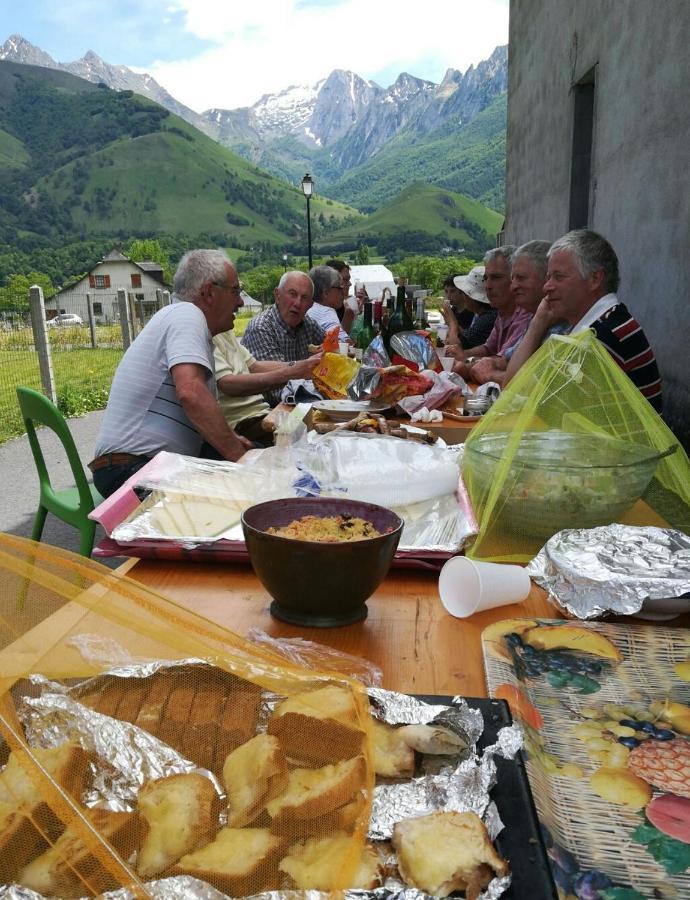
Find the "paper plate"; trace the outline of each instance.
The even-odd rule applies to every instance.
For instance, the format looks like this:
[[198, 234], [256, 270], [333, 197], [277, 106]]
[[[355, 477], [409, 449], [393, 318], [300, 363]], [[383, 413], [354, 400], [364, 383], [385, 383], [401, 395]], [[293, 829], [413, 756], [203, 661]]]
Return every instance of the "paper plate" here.
[[325, 414], [331, 419], [339, 421], [348, 421], [363, 412], [375, 412], [379, 413], [391, 408], [390, 404], [382, 403], [377, 403], [374, 401], [355, 401], [344, 399], [342, 400], [326, 400], [318, 401], [312, 404], [312, 409], [317, 410]]

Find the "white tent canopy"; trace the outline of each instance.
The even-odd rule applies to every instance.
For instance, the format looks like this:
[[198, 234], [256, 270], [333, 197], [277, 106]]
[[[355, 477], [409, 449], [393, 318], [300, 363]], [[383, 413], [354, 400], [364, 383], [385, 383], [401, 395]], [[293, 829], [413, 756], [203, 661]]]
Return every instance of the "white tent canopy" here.
[[261, 302], [251, 297], [244, 289], [241, 293], [241, 297], [245, 308], [253, 309], [253, 310], [262, 308]]
[[359, 282], [365, 285], [367, 293], [370, 299], [374, 300], [379, 298], [384, 288], [387, 286], [395, 297], [396, 286], [392, 272], [385, 266], [381, 264], [372, 264], [370, 265], [354, 265], [350, 267], [351, 279], [351, 290], [354, 294], [355, 284]]

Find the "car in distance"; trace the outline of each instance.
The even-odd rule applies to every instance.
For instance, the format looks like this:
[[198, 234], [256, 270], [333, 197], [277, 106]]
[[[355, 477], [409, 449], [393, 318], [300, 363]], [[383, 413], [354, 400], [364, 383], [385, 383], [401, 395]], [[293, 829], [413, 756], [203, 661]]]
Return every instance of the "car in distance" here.
[[59, 314], [46, 322], [48, 326], [73, 326], [84, 325], [81, 317], [76, 314], [69, 313]]

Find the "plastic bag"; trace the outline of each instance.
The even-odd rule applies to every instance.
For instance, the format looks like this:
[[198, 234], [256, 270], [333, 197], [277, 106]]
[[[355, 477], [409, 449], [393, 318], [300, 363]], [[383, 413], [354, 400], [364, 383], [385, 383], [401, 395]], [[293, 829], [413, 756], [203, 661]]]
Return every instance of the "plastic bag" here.
[[360, 366], [357, 361], [336, 352], [326, 352], [313, 371], [312, 377], [315, 387], [326, 397], [330, 399], [345, 399], [348, 395], [348, 386], [358, 374]]
[[623, 524], [671, 526], [688, 533], [690, 529], [690, 461], [671, 431], [590, 330], [576, 336], [551, 336], [518, 373], [467, 438], [461, 471], [479, 520], [480, 533], [468, 556], [527, 563], [551, 536], [564, 528], [589, 528], [619, 522]]
[[[5, 601], [0, 627], [3, 666], [0, 686], [0, 885], [20, 884], [11, 895], [89, 897], [126, 887], [137, 897], [153, 896], [146, 883], [162, 875], [199, 877], [226, 895], [243, 896], [286, 887], [277, 865], [297, 839], [295, 822], [281, 802], [296, 768], [338, 783], [338, 804], [350, 803], [347, 820], [334, 814], [332, 802], [321, 810], [305, 808], [297, 826], [300, 840], [324, 840], [337, 835], [345, 852], [332, 861], [333, 889], [351, 886], [366, 838], [374, 783], [373, 763], [369, 746], [370, 710], [364, 685], [346, 676], [299, 667], [265, 646], [254, 644], [94, 562], [56, 548], [8, 535], [0, 535], [0, 592]], [[224, 859], [229, 846], [243, 863], [239, 877], [217, 863], [204, 866], [197, 852]], [[325, 697], [345, 715], [331, 728]], [[277, 705], [289, 701], [301, 711], [285, 719]]]

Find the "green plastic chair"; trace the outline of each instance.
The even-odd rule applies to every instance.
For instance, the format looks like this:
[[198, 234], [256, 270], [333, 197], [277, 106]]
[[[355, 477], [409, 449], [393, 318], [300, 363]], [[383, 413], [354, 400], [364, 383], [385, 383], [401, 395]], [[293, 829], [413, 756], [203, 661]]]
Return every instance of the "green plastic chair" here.
[[[95, 538], [96, 522], [89, 519], [88, 515], [103, 499], [95, 487], [87, 481], [77, 449], [67, 423], [58, 408], [41, 393], [27, 387], [16, 387], [18, 399], [39, 478], [40, 492], [39, 505], [34, 522], [32, 539], [40, 541], [48, 511], [80, 532], [80, 553], [88, 558], [91, 554]], [[76, 487], [59, 490], [53, 488], [40, 444], [36, 434], [35, 424], [43, 425], [54, 431], [62, 443], [71, 467]]]

